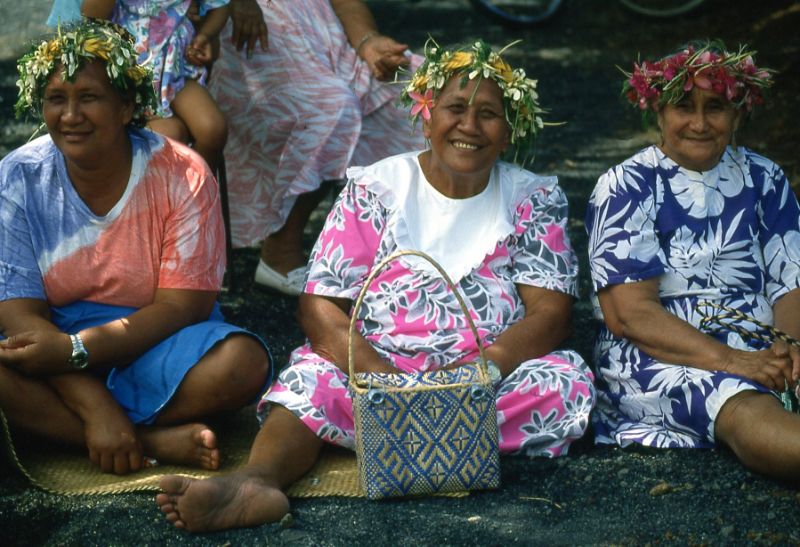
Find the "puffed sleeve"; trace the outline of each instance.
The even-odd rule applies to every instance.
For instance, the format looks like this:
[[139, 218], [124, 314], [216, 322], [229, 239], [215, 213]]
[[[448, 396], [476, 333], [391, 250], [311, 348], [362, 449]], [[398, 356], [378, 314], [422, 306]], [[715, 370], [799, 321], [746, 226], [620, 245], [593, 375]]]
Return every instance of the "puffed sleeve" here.
[[312, 250], [305, 292], [354, 300], [374, 263], [386, 222], [386, 211], [377, 198], [365, 185], [356, 183], [355, 179], [350, 179], [338, 197]]
[[661, 275], [665, 271], [667, 262], [655, 229], [657, 206], [655, 191], [656, 170], [651, 166], [630, 160], [611, 169], [600, 177], [590, 198], [586, 218], [586, 227], [589, 237], [589, 266], [594, 289], [598, 290], [610, 285], [640, 281]]
[[543, 288], [578, 296], [577, 276], [578, 272], [578, 262], [567, 233], [568, 203], [565, 194], [558, 185], [554, 184], [550, 187], [539, 189], [517, 207], [517, 243], [514, 248], [512, 257], [513, 269], [512, 279], [515, 283]]
[[791, 290], [800, 288], [800, 208], [796, 197], [783, 171], [771, 161], [754, 154], [750, 157], [749, 168], [754, 183], [761, 186], [761, 194], [757, 209], [760, 222], [759, 238], [763, 252], [766, 276], [765, 288], [767, 296], [772, 304]]
[[29, 298], [42, 299], [46, 298], [42, 277], [36, 258], [27, 217], [24, 206], [24, 194], [25, 182], [22, 170], [15, 167], [16, 165], [8, 158], [0, 164], [0, 235], [0, 301], [18, 298]]

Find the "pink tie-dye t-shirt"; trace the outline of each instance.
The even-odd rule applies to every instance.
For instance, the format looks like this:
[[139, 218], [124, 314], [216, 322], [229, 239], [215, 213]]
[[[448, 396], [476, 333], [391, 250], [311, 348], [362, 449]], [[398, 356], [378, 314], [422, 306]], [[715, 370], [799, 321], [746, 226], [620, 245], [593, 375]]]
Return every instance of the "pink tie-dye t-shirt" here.
[[104, 216], [95, 215], [77, 194], [68, 176], [64, 158], [47, 135], [14, 151], [0, 162], [0, 301], [15, 298], [42, 298], [53, 306], [62, 306], [79, 300], [139, 308], [152, 303], [156, 288], [204, 290], [216, 291], [220, 288], [224, 267], [224, 234], [216, 182], [202, 159], [189, 148], [145, 130], [132, 130], [130, 134], [133, 150], [132, 168], [127, 188], [117, 204]]

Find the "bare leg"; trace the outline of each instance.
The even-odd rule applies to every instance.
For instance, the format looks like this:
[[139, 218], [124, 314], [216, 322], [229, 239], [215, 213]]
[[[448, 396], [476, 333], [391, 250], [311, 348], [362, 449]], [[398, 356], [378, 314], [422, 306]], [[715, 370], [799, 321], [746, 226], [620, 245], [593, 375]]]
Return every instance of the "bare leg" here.
[[293, 270], [306, 264], [306, 259], [302, 247], [302, 240], [305, 227], [311, 215], [330, 189], [330, 181], [325, 181], [318, 189], [298, 196], [283, 227], [265, 238], [261, 247], [261, 259], [273, 269], [284, 275]]
[[313, 467], [323, 442], [295, 416], [283, 407], [273, 406], [252, 447], [248, 464], [243, 468], [225, 476], [203, 480], [193, 479], [182, 476], [166, 476], [160, 482], [163, 493], [156, 495], [156, 502], [169, 521], [179, 528], [184, 528], [192, 532], [200, 532], [253, 526], [278, 520], [289, 511], [289, 500], [282, 491]]
[[205, 160], [213, 172], [216, 172], [227, 138], [228, 131], [226, 120], [208, 91], [194, 80], [186, 80], [184, 87], [178, 92], [170, 105], [175, 115], [185, 123], [194, 143], [194, 148]]
[[188, 129], [184, 123], [176, 117], [173, 116], [168, 118], [154, 118], [148, 121], [147, 127], [153, 131], [177, 141], [181, 142], [185, 144], [189, 144], [191, 137]]
[[85, 445], [84, 424], [80, 418], [66, 406], [55, 390], [45, 383], [17, 373], [4, 366], [0, 366], [0, 406], [11, 424], [31, 433], [50, 439], [74, 445]]
[[779, 401], [773, 396], [753, 391], [746, 391], [738, 394], [724, 404], [716, 420], [715, 427], [717, 439], [732, 449], [738, 458], [747, 468], [769, 476], [797, 483], [800, 478], [800, 415], [785, 411]]
[[186, 464], [207, 469], [218, 469], [220, 456], [215, 434], [205, 424], [195, 421], [220, 412], [234, 410], [254, 400], [264, 387], [270, 364], [266, 353], [261, 345], [250, 336], [238, 334], [225, 339], [210, 350], [189, 372], [173, 398], [156, 420], [156, 426], [145, 426], [138, 428], [145, 454], [164, 462]]

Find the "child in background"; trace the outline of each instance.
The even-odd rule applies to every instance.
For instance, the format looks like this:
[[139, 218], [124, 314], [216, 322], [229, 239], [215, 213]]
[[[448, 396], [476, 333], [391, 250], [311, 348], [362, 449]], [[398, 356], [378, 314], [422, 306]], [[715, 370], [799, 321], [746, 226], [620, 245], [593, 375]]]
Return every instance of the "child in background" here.
[[54, 0], [53, 4], [46, 23], [49, 27], [56, 28], [61, 24], [64, 24], [81, 18], [81, 0]]
[[[154, 71], [154, 84], [160, 99], [161, 117], [149, 121], [148, 128], [185, 143], [192, 140], [194, 149], [202, 156], [213, 170], [218, 166], [227, 137], [227, 127], [224, 117], [211, 96], [203, 86], [207, 73], [205, 66], [212, 61], [212, 42], [223, 28], [229, 16], [228, 0], [82, 0], [82, 14], [91, 17], [109, 19], [127, 28], [136, 38], [135, 48], [139, 56], [139, 62], [148, 62]], [[202, 17], [195, 30], [188, 13], [192, 4], [196, 4]]]

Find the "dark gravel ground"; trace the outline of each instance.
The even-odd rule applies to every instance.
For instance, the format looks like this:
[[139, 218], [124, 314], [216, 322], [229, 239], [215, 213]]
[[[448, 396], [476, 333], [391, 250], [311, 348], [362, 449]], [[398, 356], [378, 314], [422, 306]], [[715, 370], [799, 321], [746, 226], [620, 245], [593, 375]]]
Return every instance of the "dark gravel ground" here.
[[[503, 488], [466, 497], [371, 502], [339, 498], [293, 500], [293, 526], [267, 525], [251, 529], [193, 536], [173, 529], [164, 522], [149, 495], [135, 494], [98, 497], [65, 497], [46, 494], [28, 485], [7, 463], [0, 461], [0, 545], [246, 545], [279, 544], [325, 545], [514, 544], [800, 544], [800, 496], [795, 488], [748, 473], [726, 450], [626, 450], [594, 446], [584, 438], [567, 457], [553, 461], [503, 458]], [[615, 64], [627, 68], [640, 51], [645, 56], [661, 54], [692, 38], [721, 37], [731, 47], [743, 41], [759, 50], [758, 62], [781, 71], [769, 102], [737, 135], [738, 142], [760, 151], [783, 166], [796, 185], [800, 178], [797, 156], [800, 112], [800, 43], [797, 37], [800, 9], [793, 1], [747, 2], [709, 0], [694, 14], [670, 20], [650, 20], [626, 11], [616, 2], [566, 0], [560, 13], [548, 24], [525, 31], [509, 30], [487, 20], [464, 0], [368, 0], [385, 32], [420, 49], [429, 32], [442, 44], [482, 37], [499, 46], [520, 37], [525, 43], [508, 53], [513, 65], [521, 64], [540, 81], [542, 103], [550, 108], [550, 119], [567, 124], [544, 132], [534, 170], [558, 175], [570, 199], [572, 213], [571, 234], [577, 251], [586, 253], [582, 218], [589, 192], [599, 174], [654, 139], [653, 133], [644, 129], [637, 113], [618, 100], [621, 78]], [[235, 290], [221, 297], [230, 320], [262, 333], [281, 362], [303, 338], [294, 320], [295, 301], [255, 290], [249, 280], [258, 256], [252, 249], [235, 252]], [[49, 0], [0, 1], [0, 120], [0, 156], [22, 143], [33, 127], [12, 121], [10, 110], [16, 92], [13, 59], [23, 38], [34, 36], [49, 7]], [[589, 314], [587, 269], [582, 271], [583, 296], [575, 307], [575, 333], [568, 345], [590, 358], [592, 330]], [[323, 211], [313, 225], [318, 229]]]

